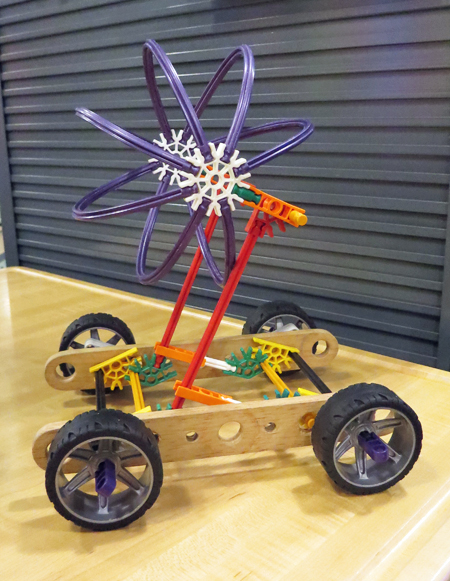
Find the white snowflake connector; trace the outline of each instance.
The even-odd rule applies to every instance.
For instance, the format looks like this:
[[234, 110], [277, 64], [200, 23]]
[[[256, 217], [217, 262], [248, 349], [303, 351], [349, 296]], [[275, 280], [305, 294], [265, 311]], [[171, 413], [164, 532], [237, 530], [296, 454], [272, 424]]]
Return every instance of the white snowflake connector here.
[[[183, 132], [181, 129], [178, 133], [172, 129], [171, 131], [172, 141], [168, 142], [164, 134], [160, 133], [160, 141], [154, 139], [153, 142], [164, 150], [175, 154], [184, 159], [191, 157], [196, 146], [194, 138], [190, 136], [186, 143], [182, 143]], [[167, 163], [159, 162], [162, 164], [152, 172], [157, 175], [160, 182], [167, 174], [172, 174], [170, 178], [170, 185], [173, 185], [175, 181], [180, 185], [180, 171], [175, 168], [171, 168]], [[147, 161], [150, 163], [160, 161], [152, 158]]]
[[204, 199], [210, 201], [207, 212], [208, 217], [213, 211], [220, 217], [222, 213], [220, 202], [226, 200], [231, 210], [235, 210], [234, 201], [243, 202], [242, 198], [232, 192], [235, 185], [249, 189], [249, 185], [242, 181], [252, 176], [249, 172], [239, 176], [235, 176], [235, 170], [247, 162], [244, 158], [238, 158], [240, 152], [236, 149], [228, 162], [222, 161], [226, 143], [221, 143], [217, 146], [213, 143], [209, 143], [212, 160], [207, 162], [197, 147], [193, 156], [185, 158], [194, 165], [200, 168], [196, 175], [181, 171], [177, 172], [184, 178], [179, 184], [181, 188], [196, 186], [197, 192], [186, 198], [185, 202], [192, 202], [192, 209], [196, 211]]

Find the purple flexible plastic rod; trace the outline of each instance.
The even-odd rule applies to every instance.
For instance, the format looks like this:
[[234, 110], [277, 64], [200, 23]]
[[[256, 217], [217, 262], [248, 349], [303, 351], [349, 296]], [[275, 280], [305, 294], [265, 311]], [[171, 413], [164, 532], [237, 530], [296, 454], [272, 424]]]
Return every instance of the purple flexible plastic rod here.
[[[314, 127], [310, 121], [300, 119], [296, 120], [290, 119], [274, 121], [262, 125], [250, 128], [244, 128], [241, 133], [240, 140], [245, 139], [266, 133], [289, 129], [298, 127], [302, 127], [302, 130], [291, 138], [265, 152], [254, 157], [235, 170], [237, 175], [253, 170], [294, 148], [307, 139], [314, 132]], [[213, 144], [219, 144], [225, 140], [225, 136], [211, 140]]]
[[160, 161], [168, 164], [177, 169], [185, 171], [194, 174], [198, 173], [199, 168], [191, 164], [186, 160], [165, 150], [154, 144], [149, 142], [138, 136], [121, 128], [108, 120], [93, 112], [87, 109], [81, 108], [76, 108], [76, 115], [87, 121], [96, 127], [126, 144], [148, 155], [155, 157]]
[[[154, 196], [99, 210], [86, 211], [90, 205], [108, 193], [152, 171], [163, 162], [172, 168], [196, 174], [199, 168], [180, 157], [155, 145], [86, 109], [77, 109], [77, 115], [125, 144], [160, 160], [130, 171], [87, 194], [74, 208], [73, 214], [76, 219], [85, 220], [121, 215], [144, 210], [150, 210], [140, 243], [137, 261], [138, 278], [144, 285], [156, 282], [170, 270], [187, 246], [195, 231], [206, 263], [215, 282], [221, 285], [226, 281], [235, 261], [235, 234], [230, 208], [225, 199], [221, 203], [225, 250], [225, 268], [222, 276], [213, 257], [201, 223], [210, 203], [205, 198], [196, 212], [188, 205], [191, 216], [179, 239], [162, 264], [150, 273], [145, 273], [145, 263], [151, 238], [161, 205], [189, 196], [197, 191], [195, 186], [167, 191], [169, 180], [167, 174]], [[215, 144], [225, 142], [225, 152], [222, 158], [225, 163], [229, 161], [239, 140], [270, 132], [300, 127], [301, 131], [289, 139], [265, 152], [259, 154], [241, 166], [236, 172], [240, 175], [258, 167], [291, 149], [306, 139], [313, 131], [312, 123], [302, 120], [281, 120], [268, 123], [252, 128], [243, 128], [250, 102], [254, 76], [254, 65], [252, 52], [246, 44], [235, 49], [223, 62], [207, 86], [195, 107], [193, 107], [172, 64], [160, 46], [151, 39], [144, 44], [144, 67], [149, 92], [162, 132], [168, 140], [172, 139], [170, 124], [164, 109], [156, 80], [153, 57], [158, 61], [173, 91], [186, 119], [187, 124], [183, 134], [184, 143], [191, 134], [207, 162], [211, 159], [209, 146], [199, 119], [219, 86], [234, 63], [242, 56], [244, 67], [241, 89], [234, 117], [227, 135], [213, 140]]]
[[178, 240], [161, 265], [149, 273], [145, 273], [145, 267], [148, 250], [156, 220], [159, 208], [157, 207], [150, 211], [145, 225], [138, 252], [137, 261], [137, 275], [140, 283], [147, 285], [155, 282], [169, 272], [186, 248], [193, 236], [198, 226], [205, 215], [208, 208], [208, 203], [205, 199], [194, 214], [190, 218]]
[[[240, 94], [237, 106], [229, 132], [225, 138], [221, 138], [221, 142], [225, 141], [226, 145], [223, 160], [228, 162], [235, 149], [245, 122], [246, 117], [251, 98], [255, 74], [253, 53], [248, 45], [242, 45], [231, 52], [229, 56], [224, 60], [215, 74], [209, 82], [207, 86], [195, 107], [195, 111], [198, 118], [200, 118], [216, 91], [235, 62], [242, 56], [244, 63], [244, 68]], [[187, 126], [184, 131], [184, 136], [186, 139], [191, 135]]]
[[169, 124], [162, 103], [156, 81], [155, 72], [153, 62], [153, 56], [155, 56], [167, 79], [182, 110], [195, 141], [205, 159], [208, 161], [211, 157], [209, 145], [198, 117], [173, 65], [161, 47], [153, 40], [147, 40], [144, 45], [143, 52], [143, 56], [144, 68], [148, 87], [155, 111], [161, 127], [162, 131], [166, 134]]
[[[170, 127], [162, 103], [157, 85], [153, 63], [154, 54], [167, 76], [188, 123], [189, 130], [206, 143], [208, 157], [210, 153], [201, 125], [173, 66], [164, 51], [153, 41], [148, 41], [144, 46], [144, 63], [147, 82], [159, 123], [164, 134], [171, 138]], [[73, 214], [77, 219], [88, 220], [118, 215], [152, 207], [161, 199], [166, 189], [159, 188], [156, 198], [134, 202], [108, 209], [85, 212], [86, 208], [93, 202], [109, 192], [151, 171], [149, 165], [128, 173], [89, 194], [75, 206]], [[242, 128], [250, 100], [254, 74], [253, 56], [249, 47], [243, 46], [232, 52], [224, 62], [208, 85], [196, 108], [205, 107], [227, 72], [242, 53], [244, 57], [245, 67], [242, 91], [233, 123]], [[216, 284], [223, 285], [226, 281], [235, 261], [235, 251], [234, 230], [230, 212], [226, 210], [222, 219], [225, 239], [225, 270], [222, 276], [212, 254], [200, 223], [197, 229], [197, 237], [207, 265]], [[77, 115], [125, 143], [145, 153], [149, 153], [169, 163], [171, 154], [167, 151], [165, 158], [157, 151], [153, 149], [154, 145], [131, 133], [124, 130], [98, 115], [86, 109], [77, 109]], [[145, 243], [149, 244], [158, 212], [152, 212], [147, 221], [145, 237], [142, 237], [140, 251]], [[145, 275], [142, 263], [138, 270], [138, 279], [149, 284], [156, 280], [153, 274]], [[164, 201], [176, 199], [168, 196], [178, 196], [178, 192], [170, 192]], [[185, 189], [186, 197], [191, 194]], [[148, 253], [140, 252], [141, 256]], [[156, 167], [153, 163], [152, 170]]]
[[[227, 148], [233, 153], [237, 140], [233, 142], [230, 149], [230, 139], [235, 139], [236, 134], [238, 138], [244, 124], [251, 96], [254, 79], [254, 59], [250, 48], [246, 45], [242, 45], [231, 52], [222, 63], [208, 84], [194, 109], [199, 120], [210, 100], [225, 77], [236, 61], [242, 56], [244, 60], [244, 69], [240, 95], [237, 107], [233, 118], [232, 127], [227, 135], [214, 143], [226, 141], [226, 149], [222, 159], [229, 161], [230, 156], [227, 152]], [[202, 225], [199, 226], [196, 233], [199, 245], [210, 273], [215, 283], [220, 286], [224, 285], [235, 262], [235, 250], [234, 229], [230, 209], [224, 214], [222, 204], [222, 218], [225, 243], [225, 263], [224, 274], [222, 275], [215, 261], [208, 243]], [[183, 130], [183, 139], [187, 140], [191, 133], [189, 125]], [[234, 240], [231, 242], [231, 235]]]
[[73, 217], [81, 221], [87, 221], [95, 219], [118, 216], [150, 209], [159, 206], [163, 203], [172, 202], [190, 195], [196, 191], [195, 187], [179, 188], [167, 193], [166, 192], [158, 194], [139, 200], [113, 207], [87, 212], [85, 210], [91, 203], [113, 190], [117, 189], [121, 186], [135, 179], [146, 173], [148, 166], [144, 166], [121, 176], [110, 182], [92, 191], [75, 205], [72, 212]]
[[[210, 273], [215, 283], [219, 286], [223, 286], [228, 279], [230, 273], [235, 263], [236, 258], [235, 235], [234, 225], [230, 207], [223, 199], [220, 203], [222, 214], [222, 220], [224, 240], [225, 250], [225, 261], [224, 274], [222, 275], [218, 266], [213, 256], [205, 235], [203, 228], [199, 226], [196, 233], [198, 242]], [[193, 210], [189, 204], [189, 210], [192, 216]]]
[[[237, 107], [229, 133], [226, 139], [230, 154], [222, 157], [228, 161], [234, 150], [245, 120], [250, 101], [254, 77], [254, 62], [252, 53], [249, 47], [244, 45], [234, 50], [223, 62], [207, 86], [195, 108], [191, 104], [180, 80], [172, 64], [165, 53], [155, 41], [147, 41], [144, 46], [143, 56], [146, 79], [153, 105], [163, 133], [171, 139], [170, 126], [162, 102], [157, 83], [153, 61], [153, 55], [156, 57], [166, 76], [187, 121], [187, 125], [183, 132], [184, 142], [192, 133], [197, 144], [200, 143], [195, 135], [200, 135], [200, 139], [204, 139], [203, 147], [198, 147], [206, 159], [210, 158], [210, 150], [202, 129], [199, 118], [208, 103], [227, 73], [236, 61], [242, 56], [244, 60], [244, 70], [241, 91]], [[215, 261], [205, 235], [201, 223], [197, 229], [197, 239], [208, 268], [215, 283], [221, 286], [226, 282], [235, 262], [235, 250], [234, 229], [230, 211], [222, 212], [222, 217], [225, 245], [225, 267], [223, 276]], [[147, 235], [146, 239], [151, 239], [151, 230]], [[155, 218], [151, 222], [154, 228]], [[140, 280], [142, 275], [138, 273]]]
[[[230, 149], [232, 154], [244, 122], [250, 101], [254, 75], [254, 65], [253, 56], [248, 46], [239, 47], [228, 56], [209, 83], [194, 109], [173, 66], [166, 54], [156, 42], [151, 40], [144, 43], [143, 56], [145, 73], [148, 87], [153, 106], [162, 131], [166, 138], [171, 139], [170, 126], [162, 102], [156, 79], [153, 56], [157, 59], [165, 74], [187, 121], [187, 126], [183, 132], [183, 141], [192, 133], [201, 152], [206, 159], [210, 158], [210, 149], [199, 120], [199, 111], [203, 111], [212, 96], [228, 71], [237, 59], [242, 55], [244, 59], [244, 73], [240, 97], [232, 125], [227, 139], [232, 139]], [[225, 243], [225, 267], [223, 276], [215, 261], [200, 222], [197, 228], [197, 239], [208, 268], [215, 283], [221, 286], [226, 282], [235, 262], [235, 243], [234, 228], [230, 210], [227, 204], [221, 204], [223, 228]], [[145, 276], [145, 261], [142, 257], [147, 255], [148, 247], [156, 221], [157, 212], [152, 212], [147, 221], [145, 232], [140, 245], [137, 274], [140, 281], [150, 285], [154, 278], [154, 273]], [[191, 206], [189, 208], [192, 217]]]

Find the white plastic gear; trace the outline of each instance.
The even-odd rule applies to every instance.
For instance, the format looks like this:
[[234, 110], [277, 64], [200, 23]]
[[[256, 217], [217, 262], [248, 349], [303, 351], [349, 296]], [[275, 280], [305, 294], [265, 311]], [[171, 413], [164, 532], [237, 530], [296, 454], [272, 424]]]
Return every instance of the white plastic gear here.
[[197, 192], [186, 198], [185, 202], [192, 202], [192, 209], [196, 211], [204, 199], [211, 200], [207, 212], [208, 217], [213, 211], [220, 217], [222, 213], [219, 201], [226, 199], [233, 212], [235, 208], [234, 201], [243, 202], [242, 198], [232, 192], [235, 185], [249, 190], [249, 185], [242, 181], [252, 176], [249, 172], [239, 176], [235, 176], [235, 170], [245, 163], [247, 159], [239, 158], [239, 151], [235, 150], [228, 163], [222, 161], [226, 143], [221, 143], [217, 146], [213, 143], [208, 143], [213, 159], [207, 163], [198, 148], [195, 148], [195, 156], [185, 158], [194, 165], [200, 168], [196, 176], [180, 170], [179, 175], [187, 179], [179, 182], [181, 188], [197, 185]]
[[[186, 143], [182, 143], [183, 130], [181, 130], [177, 133], [173, 128], [171, 131], [172, 139], [170, 143], [163, 133], [160, 134], [160, 141], [154, 138], [153, 143], [164, 150], [176, 154], [184, 159], [191, 157], [196, 147], [196, 143], [192, 135], [190, 136]], [[167, 163], [163, 163], [151, 173], [158, 175], [159, 182], [169, 173], [172, 174], [170, 180], [170, 186], [176, 181], [179, 186], [180, 184], [180, 171], [174, 168], [171, 168]], [[157, 161], [154, 157], [147, 161], [150, 163]]]

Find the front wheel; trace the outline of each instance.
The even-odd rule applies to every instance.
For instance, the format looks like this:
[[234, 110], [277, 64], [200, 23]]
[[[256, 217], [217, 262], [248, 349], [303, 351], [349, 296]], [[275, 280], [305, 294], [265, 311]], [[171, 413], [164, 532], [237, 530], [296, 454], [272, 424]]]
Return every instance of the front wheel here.
[[363, 495], [381, 492], [389, 488], [405, 477], [412, 468], [420, 454], [422, 439], [422, 428], [416, 413], [392, 391], [382, 385], [374, 384], [356, 384], [340, 391], [333, 395], [318, 412], [312, 431], [312, 443], [315, 454], [330, 477], [339, 488], [354, 494]]
[[55, 508], [64, 518], [87, 529], [102, 531], [117, 529], [128, 525], [143, 515], [155, 502], [159, 494], [163, 478], [163, 468], [155, 436], [138, 417], [113, 409], [103, 409], [83, 413], [65, 424], [59, 431], [51, 444], [46, 472], [46, 488], [48, 496]]

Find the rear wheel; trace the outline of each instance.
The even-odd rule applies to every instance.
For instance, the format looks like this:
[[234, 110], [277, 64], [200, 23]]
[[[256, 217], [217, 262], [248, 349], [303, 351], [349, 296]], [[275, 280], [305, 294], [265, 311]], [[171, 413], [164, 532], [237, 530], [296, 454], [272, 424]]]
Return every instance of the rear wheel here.
[[159, 494], [163, 478], [163, 469], [155, 436], [138, 417], [113, 409], [85, 412], [64, 425], [55, 436], [50, 449], [46, 473], [46, 487], [48, 496], [58, 512], [65, 518], [84, 528], [101, 531], [117, 529], [128, 525], [143, 515], [155, 502]]
[[[314, 320], [302, 309], [294, 303], [286, 301], [273, 301], [265, 303], [252, 312], [246, 321], [243, 327], [242, 334], [255, 334], [275, 332], [286, 332], [298, 330], [317, 328], [317, 326]], [[281, 373], [281, 377], [285, 377], [297, 373], [300, 369], [296, 369], [286, 370]], [[316, 350], [317, 344], [313, 348], [313, 353]]]
[[316, 328], [314, 320], [302, 309], [294, 303], [286, 301], [274, 301], [265, 303], [256, 309], [247, 319], [243, 328], [242, 334], [256, 334], [270, 332], [282, 332], [305, 329]]
[[393, 392], [384, 386], [376, 384], [356, 384], [334, 394], [318, 412], [312, 431], [312, 443], [315, 454], [332, 480], [342, 489], [353, 494], [364, 495], [384, 491], [406, 476], [418, 458], [421, 450], [422, 430], [420, 422], [415, 412]]
[[[59, 351], [74, 349], [104, 347], [116, 345], [122, 345], [135, 344], [135, 339], [133, 334], [126, 324], [120, 319], [109, 314], [103, 313], [90, 313], [82, 316], [71, 323], [63, 334], [60, 345]], [[67, 364], [61, 364], [60, 368], [64, 377], [68, 377], [74, 373], [74, 368]], [[83, 390], [84, 393], [91, 394], [95, 394], [95, 390]], [[111, 390], [107, 387], [104, 392], [109, 393]]]

